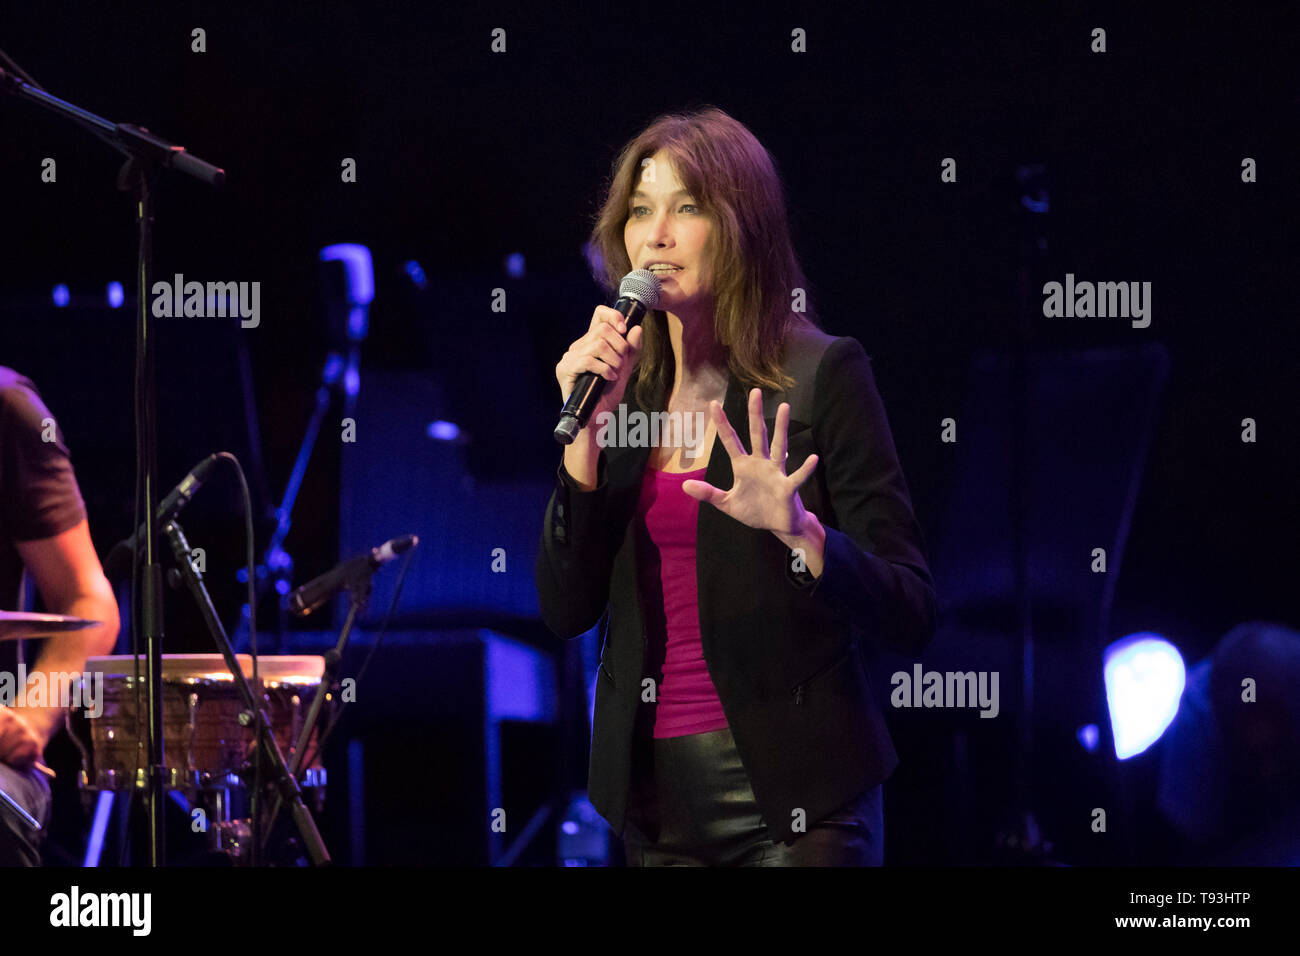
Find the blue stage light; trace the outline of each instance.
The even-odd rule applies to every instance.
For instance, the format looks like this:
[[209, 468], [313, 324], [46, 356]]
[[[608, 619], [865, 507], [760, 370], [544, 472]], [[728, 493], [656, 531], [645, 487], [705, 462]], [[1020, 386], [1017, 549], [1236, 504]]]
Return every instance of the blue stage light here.
[[70, 292], [68, 286], [64, 284], [57, 284], [53, 290], [53, 302], [56, 307], [66, 307], [70, 301]]
[[1076, 736], [1083, 748], [1090, 753], [1095, 752], [1099, 744], [1100, 735], [1099, 728], [1096, 724], [1088, 724], [1078, 729]]
[[525, 258], [523, 254], [515, 252], [508, 255], [505, 261], [506, 271], [509, 277], [518, 279], [524, 277], [525, 273]]
[[101, 790], [98, 795], [92, 824], [87, 842], [87, 847], [82, 867], [98, 867], [101, 858], [114, 803], [115, 795], [111, 790]]
[[121, 308], [124, 302], [124, 291], [122, 283], [114, 281], [108, 284], [107, 289], [107, 298], [109, 306], [114, 309]]
[[427, 432], [428, 436], [433, 439], [443, 441], [454, 441], [460, 436], [460, 430], [458, 426], [450, 422], [440, 420], [432, 422], [428, 425]]
[[336, 353], [331, 353], [326, 360], [325, 368], [323, 373], [323, 377], [326, 383], [332, 385], [337, 382], [344, 368], [344, 363], [342, 357]]
[[425, 272], [417, 261], [413, 260], [409, 260], [404, 265], [404, 269], [406, 273], [417, 287], [422, 290], [427, 289], [427, 278]]
[[369, 305], [374, 297], [374, 278], [372, 257], [368, 247], [358, 244], [345, 243], [324, 247], [320, 253], [320, 261], [341, 260], [345, 265], [347, 274], [349, 302], [355, 305]]
[[1157, 741], [1176, 716], [1186, 680], [1185, 662], [1175, 647], [1156, 633], [1141, 632], [1126, 636], [1108, 646], [1104, 654], [1104, 682], [1116, 753], [1118, 759], [1127, 759], [1143, 752]]

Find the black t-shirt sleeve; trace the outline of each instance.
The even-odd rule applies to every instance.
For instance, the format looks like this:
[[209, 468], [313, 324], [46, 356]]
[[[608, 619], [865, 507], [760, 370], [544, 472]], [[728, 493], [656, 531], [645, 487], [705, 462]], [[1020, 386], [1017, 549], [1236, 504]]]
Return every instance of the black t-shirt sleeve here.
[[0, 449], [0, 514], [3, 525], [3, 536], [10, 541], [27, 541], [43, 539], [65, 532], [86, 518], [85, 505], [76, 480], [64, 436], [30, 380], [10, 373], [0, 380]]

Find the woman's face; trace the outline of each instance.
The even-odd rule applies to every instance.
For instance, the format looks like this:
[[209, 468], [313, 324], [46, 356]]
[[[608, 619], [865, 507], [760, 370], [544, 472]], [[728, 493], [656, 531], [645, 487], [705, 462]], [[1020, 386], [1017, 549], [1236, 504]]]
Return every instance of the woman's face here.
[[652, 268], [661, 285], [660, 310], [677, 314], [711, 303], [709, 271], [705, 256], [705, 246], [712, 227], [711, 220], [679, 181], [669, 155], [662, 151], [643, 163], [640, 179], [630, 199], [625, 229], [625, 244], [633, 269], [649, 268], [656, 263], [669, 263], [678, 268]]

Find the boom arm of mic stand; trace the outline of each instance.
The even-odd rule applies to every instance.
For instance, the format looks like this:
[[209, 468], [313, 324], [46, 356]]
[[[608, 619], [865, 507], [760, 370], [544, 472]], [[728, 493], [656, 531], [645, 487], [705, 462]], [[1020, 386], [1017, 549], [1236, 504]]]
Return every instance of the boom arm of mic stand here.
[[[292, 514], [321, 426], [332, 404], [332, 391], [336, 386], [342, 373], [342, 361], [335, 353], [331, 353], [322, 372], [322, 381], [317, 392], [315, 408], [306, 429], [280, 504], [275, 513], [277, 525], [263, 554], [261, 567], [266, 569], [265, 577], [258, 576], [255, 581], [256, 594], [259, 604], [267, 589], [281, 576], [287, 581], [292, 575], [292, 559], [283, 549], [283, 543], [291, 527]], [[283, 634], [287, 607], [284, 595], [279, 595], [278, 630]], [[243, 643], [246, 624], [241, 621], [236, 637], [238, 642]]]
[[266, 553], [269, 568], [269, 559], [273, 551], [280, 548], [290, 528], [290, 518], [309, 462], [323, 422], [332, 404], [332, 389], [337, 381], [338, 373], [331, 374], [329, 361], [317, 394], [316, 406], [306, 430], [280, 505], [276, 512], [278, 524]]
[[200, 574], [191, 564], [191, 551], [182, 529], [174, 519], [164, 527], [163, 532], [167, 538], [179, 572], [194, 598], [213, 638], [229, 669], [246, 711], [252, 714], [255, 721], [258, 744], [255, 759], [267, 758], [272, 766], [280, 799], [288, 799], [293, 809], [293, 816], [313, 864], [317, 866], [329, 865], [330, 857], [317, 828], [303, 801], [295, 776], [290, 772], [276, 741], [265, 709], [256, 701], [209, 596]]

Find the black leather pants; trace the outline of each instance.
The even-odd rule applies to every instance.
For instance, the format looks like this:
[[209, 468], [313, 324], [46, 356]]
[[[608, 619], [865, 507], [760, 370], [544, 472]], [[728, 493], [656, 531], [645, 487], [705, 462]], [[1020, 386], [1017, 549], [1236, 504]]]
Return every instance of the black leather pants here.
[[713, 732], [652, 740], [637, 738], [627, 820], [623, 840], [629, 866], [878, 866], [883, 864], [882, 786], [878, 784], [814, 824], [791, 844], [773, 842], [764, 835], [766, 828], [729, 728]]

